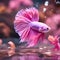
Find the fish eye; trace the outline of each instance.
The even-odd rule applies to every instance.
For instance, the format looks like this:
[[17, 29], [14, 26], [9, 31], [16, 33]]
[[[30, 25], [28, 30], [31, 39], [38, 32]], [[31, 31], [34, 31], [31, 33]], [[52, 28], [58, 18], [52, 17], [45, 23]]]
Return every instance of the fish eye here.
[[46, 29], [49, 30], [49, 28]]

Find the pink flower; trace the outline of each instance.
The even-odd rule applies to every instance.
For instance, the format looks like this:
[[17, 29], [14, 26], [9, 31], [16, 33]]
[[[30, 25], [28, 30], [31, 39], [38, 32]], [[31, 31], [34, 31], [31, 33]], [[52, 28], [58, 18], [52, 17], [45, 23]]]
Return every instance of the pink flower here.
[[57, 36], [54, 37], [50, 35], [48, 38], [48, 39], [55, 47], [55, 49], [59, 50], [60, 48], [60, 44]]

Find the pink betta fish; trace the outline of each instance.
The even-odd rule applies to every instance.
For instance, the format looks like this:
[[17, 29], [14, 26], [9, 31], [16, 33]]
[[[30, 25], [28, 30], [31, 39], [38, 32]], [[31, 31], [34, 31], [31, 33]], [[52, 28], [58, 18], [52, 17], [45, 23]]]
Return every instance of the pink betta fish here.
[[15, 17], [14, 26], [15, 30], [19, 35], [21, 38], [21, 42], [27, 42], [28, 46], [28, 47], [32, 47], [35, 46], [40, 39], [41, 38], [43, 38], [44, 33], [48, 32], [50, 29], [50, 27], [45, 24], [41, 22], [39, 22], [39, 14], [37, 9], [33, 7], [30, 8], [24, 9], [23, 9], [18, 12]]

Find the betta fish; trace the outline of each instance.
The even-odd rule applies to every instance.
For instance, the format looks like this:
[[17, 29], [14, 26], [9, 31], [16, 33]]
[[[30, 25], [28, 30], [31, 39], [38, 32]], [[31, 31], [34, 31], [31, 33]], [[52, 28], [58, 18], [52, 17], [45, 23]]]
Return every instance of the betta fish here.
[[28, 46], [28, 47], [32, 47], [35, 46], [40, 39], [41, 38], [43, 38], [44, 34], [45, 33], [49, 31], [50, 29], [51, 28], [44, 23], [40, 22], [39, 21], [39, 14], [37, 9], [33, 7], [29, 8], [23, 9], [18, 12], [15, 17], [14, 26], [16, 32], [17, 32], [21, 39], [21, 42], [27, 42]]

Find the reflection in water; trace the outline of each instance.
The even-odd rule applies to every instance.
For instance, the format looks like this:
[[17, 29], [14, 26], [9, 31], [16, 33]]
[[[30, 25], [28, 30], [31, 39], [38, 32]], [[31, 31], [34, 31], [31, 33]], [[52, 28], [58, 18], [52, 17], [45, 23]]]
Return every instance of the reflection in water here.
[[[8, 51], [10, 51], [9, 48], [8, 48], [9, 46], [3, 44], [2, 46], [0, 46], [0, 55], [1, 55], [0, 58], [1, 58], [1, 56], [3, 56], [3, 59], [0, 59], [0, 60], [5, 60], [6, 59], [6, 60], [58, 60], [60, 58], [60, 50], [59, 51], [55, 51], [52, 49], [53, 47], [51, 45], [49, 46], [48, 45], [44, 45], [44, 44], [39, 46], [40, 47], [24, 48], [24, 47], [19, 47], [15, 49], [15, 54], [12, 55], [10, 57]], [[2, 55], [3, 53], [5, 53], [5, 55]], [[5, 47], [4, 49], [2, 48]], [[7, 58], [4, 58], [7, 57]], [[3, 50], [4, 50], [4, 51]], [[3, 51], [3, 52], [2, 51]], [[7, 54], [6, 53], [7, 53]]]
[[19, 56], [15, 56], [11, 59], [14, 60], [40, 60], [39, 56], [36, 54], [31, 54], [27, 55]]

